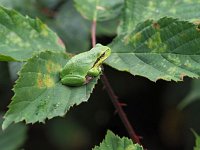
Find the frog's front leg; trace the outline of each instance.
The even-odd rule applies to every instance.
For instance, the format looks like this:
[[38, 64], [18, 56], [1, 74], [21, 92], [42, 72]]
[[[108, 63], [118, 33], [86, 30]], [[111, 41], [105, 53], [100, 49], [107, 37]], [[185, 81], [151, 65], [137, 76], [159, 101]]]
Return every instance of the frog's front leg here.
[[61, 83], [65, 85], [72, 86], [80, 86], [85, 84], [86, 80], [84, 77], [76, 75], [66, 75], [62, 78], [61, 79]]
[[96, 77], [97, 76], [101, 73], [102, 69], [103, 68], [99, 67], [97, 68], [96, 66], [95, 68], [91, 68], [88, 72], [87, 75], [92, 77]]

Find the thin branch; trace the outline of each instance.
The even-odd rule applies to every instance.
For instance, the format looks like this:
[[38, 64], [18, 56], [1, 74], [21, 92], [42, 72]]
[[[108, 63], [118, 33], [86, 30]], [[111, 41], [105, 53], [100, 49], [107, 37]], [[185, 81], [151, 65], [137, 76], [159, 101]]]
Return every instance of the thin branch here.
[[126, 129], [128, 132], [131, 139], [135, 142], [139, 144], [141, 144], [140, 139], [135, 132], [132, 127], [120, 103], [118, 100], [118, 99], [111, 86], [105, 74], [104, 74], [101, 79], [105, 87], [106, 91], [107, 91], [114, 106], [117, 111], [117, 113], [118, 113], [121, 120], [126, 128]]
[[[139, 144], [141, 144], [140, 139], [139, 135], [138, 137], [137, 135], [130, 123], [123, 109], [121, 104], [119, 103], [118, 99], [111, 86], [105, 74], [105, 73], [103, 74], [101, 79], [110, 98], [116, 110], [119, 115], [119, 116], [127, 131], [131, 139], [135, 142]], [[94, 47], [96, 43], [96, 22], [97, 21], [93, 20], [91, 30], [92, 46]]]
[[96, 44], [96, 20], [93, 20], [91, 30], [91, 34], [92, 44], [93, 48]]

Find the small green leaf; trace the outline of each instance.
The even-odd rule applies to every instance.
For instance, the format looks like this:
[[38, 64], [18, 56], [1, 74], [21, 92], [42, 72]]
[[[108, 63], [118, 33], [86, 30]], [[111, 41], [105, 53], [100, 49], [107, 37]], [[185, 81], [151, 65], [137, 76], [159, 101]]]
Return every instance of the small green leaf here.
[[163, 1], [157, 0], [125, 0], [123, 16], [122, 23], [119, 30], [119, 33], [130, 32], [134, 29], [139, 22], [142, 22], [148, 19], [154, 19], [156, 20], [160, 18], [165, 16], [170, 17], [178, 18], [182, 20], [197, 21], [199, 22], [200, 17], [200, 11], [198, 11], [200, 8], [200, 1], [198, 0], [182, 0], [178, 1], [172, 0], [167, 0]]
[[[25, 142], [26, 138], [27, 127], [25, 125], [21, 124], [17, 124], [10, 126], [10, 127], [3, 131], [2, 130], [1, 128], [0, 131], [0, 149], [3, 150], [14, 150], [19, 149], [20, 146]], [[1, 115], [0, 117], [0, 125], [2, 125], [3, 121], [3, 119]]]
[[120, 17], [118, 17], [116, 18], [111, 20], [100, 22], [97, 23], [97, 26], [96, 31], [97, 37], [100, 36], [98, 37], [107, 36], [115, 36], [117, 33], [117, 29], [120, 22], [120, 18], [119, 20]]
[[28, 60], [21, 70], [19, 74], [19, 78], [16, 82], [14, 89], [15, 94], [10, 105], [9, 104], [9, 109], [4, 117], [6, 118], [2, 126], [4, 130], [11, 122], [19, 122], [25, 120], [26, 123], [44, 122], [46, 118], [50, 119], [57, 116], [63, 116], [73, 105], [77, 105], [88, 100], [91, 93], [94, 87], [97, 82], [97, 78], [95, 78], [90, 82], [84, 86], [76, 87], [72, 87], [66, 86], [61, 84], [59, 74], [62, 69], [70, 57], [63, 53], [58, 53], [47, 51], [39, 54]]
[[200, 137], [193, 129], [192, 131], [196, 139], [194, 150], [199, 150], [200, 148]]
[[189, 105], [190, 104], [198, 100], [200, 100], [200, 80], [196, 79], [193, 79], [191, 83], [191, 86], [190, 91], [180, 103], [178, 106], [179, 109], [183, 109]]
[[103, 21], [112, 19], [119, 15], [123, 6], [123, 0], [74, 0], [75, 4], [75, 6], [80, 13], [86, 18], [90, 20], [92, 20]]
[[200, 32], [196, 25], [193, 24], [186, 21], [180, 21], [176, 19], [170, 18], [163, 18], [156, 21], [152, 20], [148, 20], [144, 22], [139, 24], [136, 29], [129, 33], [120, 35], [112, 42], [110, 46], [112, 50], [112, 54], [105, 62], [112, 67], [122, 71], [127, 71], [134, 75], [138, 75], [146, 77], [151, 80], [154, 81], [161, 79], [169, 81], [171, 80], [178, 81], [182, 81], [184, 76], [190, 76], [188, 77], [198, 78], [200, 74]]
[[142, 146], [141, 146], [138, 144], [133, 144], [132, 140], [129, 139], [125, 137], [121, 138], [120, 137], [115, 135], [110, 131], [108, 131], [104, 141], [99, 145], [101, 146], [97, 146], [92, 150], [143, 150]]
[[34, 53], [38, 53], [39, 51], [43, 51], [47, 50], [52, 51], [65, 51], [65, 47], [61, 44], [59, 37], [44, 24], [38, 19], [32, 19], [27, 16], [26, 17], [13, 10], [8, 9], [1, 7], [0, 8], [0, 57], [0, 61], [9, 61], [13, 60], [18, 61], [22, 61], [26, 60], [31, 57]]

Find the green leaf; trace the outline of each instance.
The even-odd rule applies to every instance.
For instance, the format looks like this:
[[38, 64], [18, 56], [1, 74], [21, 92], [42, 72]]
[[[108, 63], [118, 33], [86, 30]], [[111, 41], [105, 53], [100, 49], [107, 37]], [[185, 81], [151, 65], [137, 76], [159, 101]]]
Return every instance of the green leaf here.
[[178, 106], [179, 109], [183, 109], [189, 105], [190, 104], [198, 100], [200, 100], [200, 80], [194, 79], [193, 81], [192, 79], [190, 91], [180, 103]]
[[196, 142], [194, 149], [195, 150], [199, 150], [200, 148], [200, 137], [193, 129], [192, 131], [196, 139], [196, 140], [195, 144]]
[[156, 20], [164, 16], [177, 18], [184, 20], [197, 21], [199, 21], [200, 17], [200, 11], [198, 11], [200, 8], [200, 1], [198, 0], [182, 0], [178, 1], [172, 0], [163, 1], [157, 0], [125, 0], [124, 11], [123, 16], [122, 23], [119, 30], [119, 33], [130, 32], [134, 29], [139, 22], [142, 22], [148, 19], [154, 19]]
[[58, 34], [63, 40], [67, 48], [68, 52], [75, 53], [82, 52], [88, 50], [90, 46], [90, 25], [89, 21], [84, 19], [76, 10], [73, 5], [72, 1], [69, 1], [61, 7], [55, 19], [55, 23], [52, 26]]
[[32, 19], [27, 16], [26, 17], [13, 10], [8, 9], [1, 7], [0, 8], [0, 57], [0, 61], [9, 61], [13, 60], [18, 61], [22, 61], [26, 60], [31, 57], [34, 53], [38, 53], [38, 52], [47, 50], [54, 51], [64, 51], [65, 47], [61, 44], [59, 37], [53, 32], [44, 24], [38, 19]]
[[127, 71], [134, 75], [138, 75], [146, 77], [151, 80], [155, 81], [159, 79], [163, 79], [168, 81], [172, 80], [177, 81], [182, 81], [184, 76], [190, 76], [188, 77], [198, 78], [200, 74], [200, 33], [199, 28], [195, 25], [186, 21], [181, 21], [176, 19], [170, 18], [163, 18], [156, 21], [152, 20], [148, 20], [144, 22], [139, 24], [136, 29], [129, 33], [120, 35], [112, 42], [110, 46], [112, 50], [111, 56], [107, 59], [106, 63], [112, 67], [122, 71]]
[[125, 137], [121, 138], [115, 135], [110, 131], [108, 131], [104, 141], [99, 145], [101, 146], [97, 146], [92, 150], [143, 150], [142, 146], [141, 146], [138, 144], [133, 144], [132, 140], [129, 139]]
[[100, 36], [98, 37], [107, 36], [115, 36], [117, 33], [117, 28], [119, 24], [120, 20], [119, 22], [119, 17], [116, 18], [111, 20], [100, 22], [97, 23], [97, 26], [96, 31], [97, 37]]
[[80, 13], [86, 18], [90, 20], [92, 20], [103, 21], [112, 19], [119, 15], [123, 6], [123, 0], [74, 0], [75, 4], [75, 6]]
[[[14, 150], [19, 149], [20, 146], [25, 142], [26, 138], [27, 127], [25, 125], [21, 124], [17, 124], [10, 126], [10, 127], [3, 131], [2, 130], [1, 128], [0, 131], [0, 149], [3, 150]], [[3, 121], [3, 119], [1, 115], [0, 117], [0, 125], [2, 125]]]
[[9, 109], [4, 117], [6, 118], [2, 126], [3, 130], [4, 129], [13, 122], [19, 122], [25, 120], [26, 123], [44, 122], [46, 118], [50, 119], [56, 116], [63, 116], [73, 105], [77, 105], [88, 100], [91, 93], [97, 81], [97, 78], [95, 78], [90, 82], [84, 86], [76, 87], [72, 87], [66, 86], [61, 84], [60, 80], [59, 73], [69, 59], [69, 56], [63, 53], [58, 53], [47, 51], [39, 54], [28, 60], [21, 70], [19, 74], [19, 78], [16, 82], [16, 84], [14, 87], [14, 92], [15, 94], [10, 105], [9, 104]]

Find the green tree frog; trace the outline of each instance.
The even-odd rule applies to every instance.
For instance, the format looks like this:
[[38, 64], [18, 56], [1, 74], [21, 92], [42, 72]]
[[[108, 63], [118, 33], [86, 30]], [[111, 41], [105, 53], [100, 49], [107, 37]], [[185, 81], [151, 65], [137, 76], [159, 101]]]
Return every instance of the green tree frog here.
[[94, 77], [98, 76], [102, 71], [102, 70], [101, 66], [104, 60], [108, 58], [111, 53], [111, 49], [109, 47], [101, 45], [102, 44], [96, 44], [94, 48], [93, 48], [89, 51], [81, 53], [72, 57], [66, 64], [60, 73], [61, 83], [65, 85], [72, 86], [80, 86], [86, 84]]

